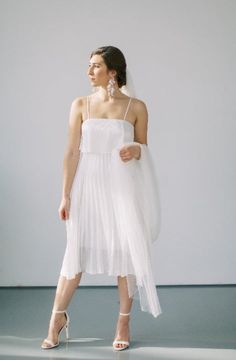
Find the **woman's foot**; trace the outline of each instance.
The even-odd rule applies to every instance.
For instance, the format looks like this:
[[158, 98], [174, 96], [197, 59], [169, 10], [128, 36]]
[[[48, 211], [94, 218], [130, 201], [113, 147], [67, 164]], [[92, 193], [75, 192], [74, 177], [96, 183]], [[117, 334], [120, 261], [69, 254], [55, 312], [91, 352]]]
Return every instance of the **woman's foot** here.
[[[119, 341], [119, 340], [128, 342], [130, 341], [129, 334], [129, 316], [127, 316], [119, 315], [119, 316], [116, 329], [116, 333], [114, 341]], [[128, 345], [127, 344], [117, 343], [113, 345], [116, 349], [122, 349], [128, 347]]]
[[47, 338], [43, 340], [42, 346], [47, 348], [51, 348], [53, 346], [44, 340], [49, 340], [50, 343], [57, 344], [59, 343], [59, 338], [58, 340], [60, 330], [63, 328], [67, 321], [66, 314], [64, 313], [52, 313], [52, 314], [49, 325], [48, 334]]

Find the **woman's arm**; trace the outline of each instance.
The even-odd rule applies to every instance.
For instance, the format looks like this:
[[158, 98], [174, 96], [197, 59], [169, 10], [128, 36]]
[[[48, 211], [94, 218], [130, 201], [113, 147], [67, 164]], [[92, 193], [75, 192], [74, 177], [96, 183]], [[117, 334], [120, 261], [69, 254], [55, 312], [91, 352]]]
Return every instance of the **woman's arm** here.
[[[136, 121], [134, 127], [134, 142], [137, 142], [141, 144], [146, 144], [147, 146], [147, 138], [148, 118], [148, 114], [146, 106], [144, 102], [140, 100], [136, 100], [135, 103], [134, 110], [136, 114]], [[131, 160], [133, 158], [139, 160], [141, 156], [141, 147], [138, 145], [127, 145], [120, 150], [120, 154], [121, 158], [124, 162]]]
[[81, 137], [82, 112], [83, 104], [83, 97], [78, 97], [72, 102], [70, 112], [69, 120], [68, 139], [64, 157], [63, 164], [63, 180], [62, 195], [62, 199], [70, 198], [70, 194], [73, 181], [78, 163], [80, 155], [80, 151], [79, 149]]
[[144, 102], [140, 100], [138, 100], [135, 105], [135, 111], [137, 115], [137, 116], [134, 129], [134, 141], [138, 142], [142, 144], [146, 144], [147, 146], [147, 139], [148, 119], [148, 113], [147, 108]]

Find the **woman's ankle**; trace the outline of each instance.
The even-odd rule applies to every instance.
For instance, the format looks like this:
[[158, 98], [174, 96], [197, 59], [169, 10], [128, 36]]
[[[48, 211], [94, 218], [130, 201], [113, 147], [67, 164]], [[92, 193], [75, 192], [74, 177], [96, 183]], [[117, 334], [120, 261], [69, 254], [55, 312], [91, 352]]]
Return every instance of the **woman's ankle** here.
[[128, 317], [121, 317], [121, 315], [118, 319], [118, 324], [124, 325], [129, 324], [130, 318]]

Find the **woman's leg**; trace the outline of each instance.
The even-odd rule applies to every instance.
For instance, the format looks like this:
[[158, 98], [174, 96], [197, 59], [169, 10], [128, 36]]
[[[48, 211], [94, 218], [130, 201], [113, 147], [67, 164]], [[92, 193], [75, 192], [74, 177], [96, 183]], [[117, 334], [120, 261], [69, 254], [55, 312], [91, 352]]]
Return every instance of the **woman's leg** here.
[[[118, 276], [118, 288], [119, 292], [120, 312], [123, 313], [129, 313], [131, 310], [132, 305], [133, 301], [133, 298], [129, 298], [128, 291], [127, 282], [127, 278], [125, 277]], [[120, 340], [129, 341], [129, 322], [130, 316], [119, 315], [116, 330], [115, 340]], [[115, 346], [119, 348], [124, 346], [126, 345], [120, 344], [116, 344]]]
[[[60, 275], [57, 286], [53, 307], [54, 310], [66, 310], [74, 293], [80, 282], [82, 274], [82, 272], [78, 274], [74, 279], [68, 280], [63, 276]], [[47, 340], [48, 339], [54, 342], [52, 343], [57, 343], [58, 339], [58, 333], [60, 329], [64, 326], [66, 322], [66, 318], [64, 313], [52, 313], [49, 325], [48, 334]], [[44, 345], [51, 347], [46, 342]]]

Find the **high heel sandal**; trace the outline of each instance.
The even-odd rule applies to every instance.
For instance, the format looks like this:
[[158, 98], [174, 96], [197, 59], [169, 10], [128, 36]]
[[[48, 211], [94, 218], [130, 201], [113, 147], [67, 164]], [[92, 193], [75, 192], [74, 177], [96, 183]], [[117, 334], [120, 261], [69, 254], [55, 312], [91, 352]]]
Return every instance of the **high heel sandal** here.
[[50, 349], [54, 348], [58, 346], [60, 342], [59, 341], [59, 336], [63, 329], [65, 329], [66, 333], [66, 338], [68, 341], [69, 337], [69, 323], [70, 321], [69, 316], [66, 310], [58, 311], [60, 310], [52, 310], [52, 313], [65, 313], [66, 317], [66, 324], [59, 330], [58, 335], [58, 342], [56, 344], [54, 343], [50, 340], [46, 338], [47, 339], [44, 339], [43, 343], [46, 343], [51, 346], [44, 346], [42, 343], [41, 348], [44, 349]]
[[[119, 351], [123, 350], [128, 348], [130, 344], [129, 345], [129, 341], [119, 340], [114, 340], [113, 343], [113, 349]], [[129, 313], [119, 313], [119, 315], [127, 316], [131, 314]], [[117, 347], [114, 345], [118, 344], [127, 345], [123, 347]]]

